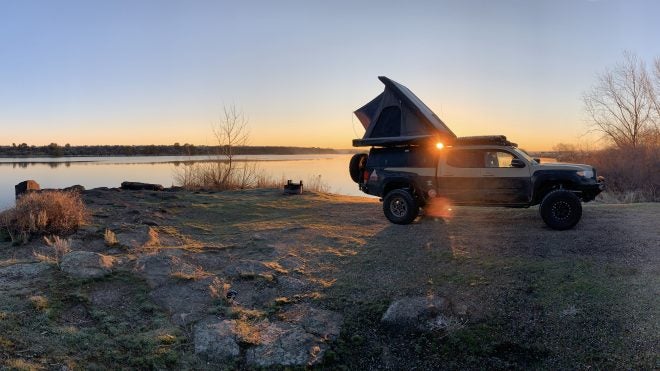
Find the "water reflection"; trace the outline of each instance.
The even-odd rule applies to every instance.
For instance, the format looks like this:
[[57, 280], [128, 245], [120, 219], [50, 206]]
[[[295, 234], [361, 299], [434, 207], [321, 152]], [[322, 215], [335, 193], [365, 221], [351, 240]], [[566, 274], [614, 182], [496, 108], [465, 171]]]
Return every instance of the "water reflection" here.
[[[213, 162], [217, 160], [208, 156], [144, 156], [140, 157], [128, 157], [44, 158], [30, 158], [12, 159], [0, 158], [0, 209], [10, 206], [14, 199], [14, 185], [29, 178], [38, 182], [42, 188], [63, 188], [79, 183], [88, 189], [102, 186], [117, 187], [124, 181], [136, 181], [161, 184], [166, 187], [175, 185], [174, 176], [176, 172], [180, 172], [183, 167], [202, 162]], [[348, 165], [351, 155], [256, 155], [254, 156], [237, 156], [236, 160], [243, 161], [256, 162], [260, 170], [267, 176], [275, 180], [290, 179], [307, 181], [320, 178], [328, 187], [330, 192], [349, 195], [363, 195], [349, 177]]]
[[[68, 167], [72, 165], [71, 161], [60, 162], [46, 161], [20, 161], [4, 162], [0, 159], [0, 168], [4, 167], [19, 168], [27, 168], [32, 166], [45, 165], [49, 166], [51, 168], [57, 168], [61, 166]], [[84, 162], [74, 162], [77, 164], [81, 164]]]

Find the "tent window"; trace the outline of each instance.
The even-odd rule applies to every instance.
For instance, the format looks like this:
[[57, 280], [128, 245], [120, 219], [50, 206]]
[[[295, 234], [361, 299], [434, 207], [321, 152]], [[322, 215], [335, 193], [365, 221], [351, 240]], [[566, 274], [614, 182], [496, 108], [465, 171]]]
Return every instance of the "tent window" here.
[[383, 109], [381, 112], [375, 127], [371, 135], [372, 138], [387, 137], [397, 137], [401, 135], [401, 111], [399, 107], [395, 106], [391, 106]]

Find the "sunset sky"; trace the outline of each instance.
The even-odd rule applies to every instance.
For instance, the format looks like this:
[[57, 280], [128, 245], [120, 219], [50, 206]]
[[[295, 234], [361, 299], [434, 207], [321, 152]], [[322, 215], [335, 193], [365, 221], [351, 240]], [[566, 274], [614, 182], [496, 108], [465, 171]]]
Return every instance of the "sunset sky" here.
[[660, 55], [660, 1], [569, 0], [530, 1], [309, 1], [166, 1], [112, 0], [102, 1], [0, 0], [0, 145], [25, 142], [38, 145], [54, 142], [62, 144], [214, 144], [210, 126], [219, 119], [223, 105], [236, 104], [249, 118], [252, 145], [282, 145], [348, 148], [353, 138], [361, 137], [364, 131], [352, 112], [382, 91], [377, 75], [385, 75], [409, 87], [458, 135], [505, 134], [528, 150], [549, 149], [558, 142], [577, 142], [586, 129], [581, 95], [593, 84], [596, 74], [622, 60], [623, 50], [632, 51], [648, 63]]

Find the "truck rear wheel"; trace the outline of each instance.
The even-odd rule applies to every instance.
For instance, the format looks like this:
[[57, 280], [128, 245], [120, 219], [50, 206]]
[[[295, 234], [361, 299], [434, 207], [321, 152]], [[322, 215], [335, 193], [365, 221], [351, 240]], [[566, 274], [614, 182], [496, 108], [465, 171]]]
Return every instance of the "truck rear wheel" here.
[[352, 156], [349, 165], [349, 172], [352, 180], [357, 183], [362, 183], [362, 174], [365, 168], [368, 155], [364, 153], [360, 153]]
[[580, 220], [582, 213], [582, 207], [580, 199], [572, 192], [565, 190], [555, 190], [548, 193], [543, 199], [540, 204], [539, 211], [544, 222], [550, 227], [557, 230], [565, 230], [574, 227]]
[[383, 208], [386, 218], [391, 222], [395, 224], [409, 224], [418, 216], [419, 208], [414, 198], [408, 191], [401, 189], [396, 189], [386, 194], [383, 203]]

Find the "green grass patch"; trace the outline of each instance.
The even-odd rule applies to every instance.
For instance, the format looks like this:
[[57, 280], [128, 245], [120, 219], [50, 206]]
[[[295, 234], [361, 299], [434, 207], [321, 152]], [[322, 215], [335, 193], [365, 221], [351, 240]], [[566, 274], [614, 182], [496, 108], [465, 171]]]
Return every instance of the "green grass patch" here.
[[[2, 312], [6, 320], [0, 321], [3, 344], [12, 344], [11, 351], [33, 353], [44, 365], [61, 364], [77, 364], [92, 368], [167, 369], [192, 367], [197, 361], [190, 355], [190, 345], [179, 329], [170, 324], [167, 315], [149, 299], [147, 286], [142, 280], [128, 273], [116, 274], [100, 280], [73, 280], [57, 271], [42, 296], [31, 296], [28, 302], [18, 297], [2, 301]], [[89, 295], [100, 288], [122, 288], [121, 302], [114, 304], [94, 306]]]

